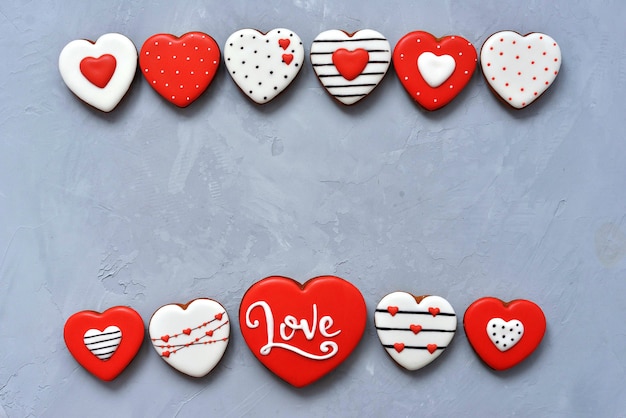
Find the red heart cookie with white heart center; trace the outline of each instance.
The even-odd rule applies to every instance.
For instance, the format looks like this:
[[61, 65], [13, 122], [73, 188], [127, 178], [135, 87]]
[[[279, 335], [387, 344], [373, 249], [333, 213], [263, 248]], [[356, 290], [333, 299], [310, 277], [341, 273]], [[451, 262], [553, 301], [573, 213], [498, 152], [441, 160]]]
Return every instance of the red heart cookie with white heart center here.
[[481, 65], [484, 76], [493, 91], [512, 107], [519, 109], [526, 107], [533, 102], [552, 85], [559, 72], [561, 61], [561, 53], [560, 48], [554, 39], [547, 35], [540, 33], [531, 33], [524, 36], [512, 31], [502, 31], [492, 35], [486, 40], [481, 49]]
[[394, 361], [408, 370], [417, 370], [429, 364], [441, 355], [453, 339], [457, 325], [455, 311], [447, 300], [439, 296], [423, 296], [415, 297], [409, 293], [403, 292], [394, 292], [383, 297], [377, 306], [374, 319], [378, 336], [383, 346]]
[[468, 307], [464, 316], [464, 326], [468, 341], [478, 355], [487, 365], [496, 370], [503, 370], [513, 367], [529, 356], [539, 345], [545, 333], [546, 327], [546, 319], [540, 307], [531, 301], [518, 299], [507, 303], [491, 297], [486, 297], [477, 300]]
[[153, 89], [170, 102], [180, 107], [186, 107], [194, 101], [205, 91], [212, 81], [219, 66], [220, 58], [220, 51], [218, 45], [211, 36], [201, 32], [189, 32], [180, 37], [176, 37], [170, 34], [156, 34], [147, 39], [142, 46], [139, 56], [139, 64], [143, 75]]
[[321, 33], [315, 38], [311, 47], [311, 62], [318, 79], [331, 96], [344, 105], [352, 105], [366, 97], [381, 82], [389, 67], [391, 58], [391, 50], [388, 40], [379, 32], [369, 29], [363, 29], [351, 34], [338, 30], [329, 30]]
[[365, 302], [359, 290], [352, 284], [340, 278], [332, 276], [322, 276], [309, 280], [303, 285], [289, 278], [273, 276], [262, 280], [251, 286], [244, 296], [240, 308], [240, 327], [244, 338], [250, 349], [260, 362], [279, 377], [296, 387], [302, 387], [319, 379], [334, 369], [346, 359], [358, 344], [364, 332], [366, 321], [366, 309]]
[[101, 36], [95, 43], [87, 40], [74, 40], [66, 45], [59, 56], [59, 70], [65, 83], [72, 92], [85, 102], [102, 111], [108, 112], [114, 109], [121, 100], [128, 90], [134, 78], [137, 64], [137, 51], [131, 40], [121, 34], [109, 33]]
[[410, 96], [428, 111], [436, 110], [446, 105], [458, 95], [468, 83], [476, 67], [477, 53], [471, 42], [457, 35], [435, 38], [432, 34], [422, 31], [416, 31], [407, 34], [400, 39], [394, 48], [393, 61], [397, 76]]
[[143, 342], [144, 332], [143, 322], [139, 314], [131, 308], [119, 306], [108, 309], [102, 313], [91, 311], [82, 311], [74, 314], [65, 322], [64, 335], [65, 342], [71, 354], [81, 366], [99, 378], [106, 381], [112, 380], [122, 372], [135, 356]]
[[149, 332], [152, 344], [161, 358], [174, 368], [190, 376], [201, 377], [209, 373], [220, 361], [227, 347], [230, 336], [230, 324], [228, 315], [224, 307], [219, 303], [211, 299], [201, 298], [192, 301], [185, 305], [175, 304], [168, 304], [158, 309], [152, 316], [149, 326]]

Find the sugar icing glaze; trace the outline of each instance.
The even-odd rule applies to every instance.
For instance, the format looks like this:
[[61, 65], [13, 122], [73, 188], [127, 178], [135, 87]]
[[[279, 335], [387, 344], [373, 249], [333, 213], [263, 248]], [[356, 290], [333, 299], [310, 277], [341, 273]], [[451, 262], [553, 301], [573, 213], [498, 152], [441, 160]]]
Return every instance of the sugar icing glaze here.
[[515, 319], [508, 321], [506, 321], [501, 318], [492, 318], [487, 324], [486, 330], [491, 341], [502, 352], [509, 350], [518, 343], [523, 336], [524, 330], [523, 322]]
[[441, 355], [453, 338], [457, 327], [456, 315], [453, 308], [447, 300], [439, 296], [424, 296], [416, 297], [409, 293], [403, 292], [394, 292], [383, 297], [377, 306], [374, 319], [378, 336], [383, 346], [394, 361], [408, 370], [417, 370], [429, 364]]
[[228, 315], [224, 307], [219, 303], [213, 300], [205, 298], [199, 298], [184, 305], [176, 304], [169, 304], [160, 308], [152, 315], [149, 325], [150, 338], [154, 348], [164, 361], [177, 370], [192, 377], [202, 377], [209, 373], [220, 361], [227, 347], [230, 336], [230, 324]]
[[95, 43], [88, 40], [74, 40], [67, 44], [60, 53], [58, 65], [62, 78], [70, 90], [83, 101], [104, 112], [110, 112], [115, 108], [127, 92], [134, 78], [137, 65], [137, 50], [132, 41], [123, 35], [116, 33], [109, 33], [101, 36]]
[[391, 58], [391, 48], [387, 39], [379, 32], [369, 29], [364, 29], [351, 34], [338, 30], [330, 30], [320, 33], [313, 41], [310, 55], [313, 68], [321, 83], [330, 95], [344, 105], [352, 105], [366, 97], [381, 82], [389, 67]]
[[259, 105], [269, 102], [288, 87], [300, 71], [304, 60], [304, 48], [300, 37], [293, 31], [283, 28], [276, 28], [265, 34], [255, 29], [242, 29], [233, 33], [225, 42], [224, 51], [225, 62], [228, 72], [243, 93]]
[[512, 31], [502, 31], [494, 34], [487, 39], [482, 46], [480, 56], [483, 73], [486, 80], [494, 92], [508, 104], [517, 109], [524, 108], [533, 102], [552, 85], [558, 74], [561, 64], [561, 49], [554, 39], [544, 33], [531, 33], [524, 36]]

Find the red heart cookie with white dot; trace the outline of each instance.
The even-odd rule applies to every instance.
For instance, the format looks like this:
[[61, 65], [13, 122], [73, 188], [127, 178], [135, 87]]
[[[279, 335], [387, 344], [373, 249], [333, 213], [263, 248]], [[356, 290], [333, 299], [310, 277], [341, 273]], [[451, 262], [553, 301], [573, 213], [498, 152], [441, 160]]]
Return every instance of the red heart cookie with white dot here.
[[164, 98], [179, 107], [186, 107], [199, 97], [208, 87], [213, 79], [219, 66], [220, 58], [220, 51], [218, 45], [212, 37], [202, 32], [190, 32], [179, 37], [169, 34], [156, 34], [147, 39], [142, 46], [139, 56], [139, 64], [143, 75], [153, 89], [157, 91]]
[[554, 39], [543, 33], [531, 33], [524, 36], [512, 31], [501, 31], [490, 36], [483, 45], [480, 53], [482, 70], [485, 78], [492, 90], [508, 104], [517, 109], [524, 108], [533, 102], [552, 85], [558, 74], [561, 64], [561, 49]]
[[69, 351], [79, 364], [91, 373], [103, 380], [110, 381], [117, 377], [133, 359], [138, 351], [143, 341], [144, 333], [144, 326], [141, 316], [131, 308], [122, 306], [115, 306], [101, 313], [93, 311], [83, 311], [73, 314], [66, 322], [64, 328], [64, 339]]
[[503, 370], [513, 367], [529, 356], [539, 345], [545, 333], [546, 327], [546, 319], [540, 307], [531, 301], [519, 299], [507, 303], [492, 297], [487, 297], [476, 300], [468, 307], [464, 316], [464, 327], [469, 343], [481, 359], [494, 370]]
[[471, 42], [457, 35], [435, 38], [432, 34], [422, 31], [414, 31], [403, 36], [395, 46], [393, 54], [393, 61], [397, 76], [410, 96], [428, 111], [436, 110], [446, 105], [458, 95], [468, 83], [476, 67], [477, 53]]

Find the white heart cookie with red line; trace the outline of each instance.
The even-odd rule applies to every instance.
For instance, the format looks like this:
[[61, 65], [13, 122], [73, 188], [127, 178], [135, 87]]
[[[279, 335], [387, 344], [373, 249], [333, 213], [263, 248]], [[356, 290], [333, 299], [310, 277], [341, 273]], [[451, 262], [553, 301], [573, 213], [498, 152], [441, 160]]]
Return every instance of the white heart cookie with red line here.
[[345, 105], [352, 105], [366, 97], [381, 82], [389, 67], [391, 59], [391, 48], [387, 39], [379, 32], [369, 29], [363, 29], [351, 34], [338, 30], [329, 30], [321, 33], [315, 38], [311, 47], [311, 63], [316, 74], [321, 83], [332, 97]]
[[92, 106], [104, 112], [109, 112], [115, 108], [127, 92], [135, 76], [138, 54], [135, 46], [132, 41], [123, 35], [116, 33], [109, 33], [101, 36], [95, 43], [88, 40], [74, 40], [67, 44], [60, 53], [59, 60], [59, 70], [65, 83], [72, 92], [82, 100]]
[[511, 106], [517, 109], [524, 108], [533, 102], [552, 85], [558, 74], [561, 64], [561, 49], [554, 39], [543, 33], [531, 33], [524, 36], [512, 31], [502, 31], [494, 34], [487, 39], [481, 49], [480, 56], [483, 73], [492, 90]]
[[440, 356], [450, 343], [456, 331], [457, 322], [455, 311], [447, 300], [439, 296], [420, 296], [416, 297], [406, 292], [394, 292], [383, 297], [376, 308], [375, 317], [375, 324], [379, 339], [389, 355], [401, 366], [409, 370], [417, 370], [427, 365]]
[[224, 58], [228, 72], [238, 86], [250, 99], [259, 104], [263, 104], [269, 102], [288, 87], [300, 71], [304, 60], [304, 48], [300, 37], [293, 31], [283, 28], [276, 28], [265, 34], [255, 29], [244, 29], [234, 32], [227, 40], [224, 47]]
[[220, 361], [227, 347], [230, 335], [230, 326], [228, 314], [221, 304], [211, 299], [199, 298], [184, 305], [176, 304], [168, 304], [158, 309], [152, 316], [149, 326], [149, 332], [152, 344], [161, 358], [174, 368], [181, 372], [193, 377], [202, 377], [209, 373]]

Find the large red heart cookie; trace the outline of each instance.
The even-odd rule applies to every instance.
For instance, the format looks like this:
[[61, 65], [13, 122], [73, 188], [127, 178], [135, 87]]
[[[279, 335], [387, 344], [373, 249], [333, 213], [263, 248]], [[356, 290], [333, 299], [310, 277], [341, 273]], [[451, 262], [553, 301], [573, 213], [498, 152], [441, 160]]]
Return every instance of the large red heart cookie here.
[[152, 88], [167, 100], [180, 107], [187, 107], [204, 92], [212, 81], [219, 66], [220, 58], [220, 48], [212, 37], [202, 32], [189, 32], [179, 38], [169, 34], [156, 34], [147, 39], [142, 46], [139, 56], [139, 63], [142, 73]]
[[144, 326], [141, 316], [135, 311], [129, 307], [117, 306], [109, 309], [102, 313], [91, 311], [82, 311], [74, 314], [66, 321], [64, 329], [64, 338], [69, 351], [79, 364], [91, 373], [103, 380], [108, 381], [112, 380], [120, 374], [136, 355], [143, 341], [144, 333]]
[[503, 370], [513, 367], [529, 356], [539, 345], [544, 335], [546, 327], [546, 319], [540, 307], [531, 301], [521, 299], [505, 302], [492, 297], [487, 297], [476, 300], [468, 307], [464, 316], [464, 328], [470, 344], [481, 359], [494, 370]]
[[340, 278], [332, 276], [322, 276], [311, 279], [303, 285], [289, 278], [272, 276], [255, 283], [244, 295], [240, 308], [240, 327], [245, 341], [258, 360], [279, 377], [296, 387], [302, 387], [319, 379], [334, 369], [348, 357], [362, 337], [366, 322], [366, 305], [360, 291], [352, 284]]
[[393, 56], [394, 67], [397, 75], [404, 87], [411, 97], [427, 110], [436, 110], [444, 106], [457, 96], [467, 84], [476, 68], [477, 54], [475, 49], [471, 42], [457, 35], [435, 38], [432, 34], [422, 31], [416, 31], [407, 34], [399, 40], [394, 49]]

